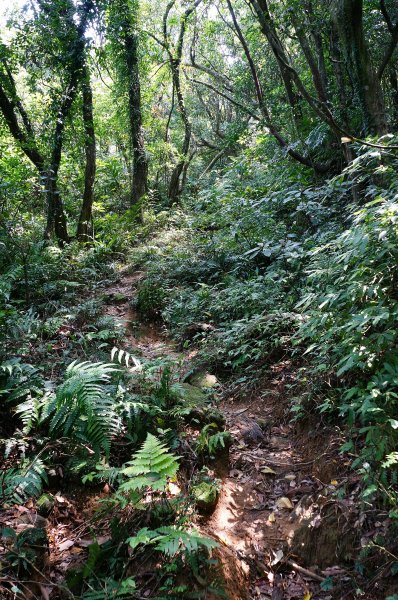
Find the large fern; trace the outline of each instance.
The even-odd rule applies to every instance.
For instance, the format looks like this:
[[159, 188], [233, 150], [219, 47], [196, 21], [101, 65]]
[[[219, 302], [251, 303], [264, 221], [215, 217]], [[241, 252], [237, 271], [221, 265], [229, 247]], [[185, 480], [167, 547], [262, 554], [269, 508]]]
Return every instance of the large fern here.
[[22, 363], [19, 358], [12, 358], [0, 364], [0, 397], [5, 399], [6, 403], [12, 407], [16, 406], [15, 411], [21, 419], [24, 425], [23, 430], [24, 433], [29, 433], [33, 425], [38, 422], [44, 393], [44, 382], [40, 370], [30, 364]]
[[130, 479], [121, 485], [119, 491], [130, 491], [150, 487], [155, 491], [160, 491], [165, 489], [169, 478], [175, 478], [178, 468], [178, 458], [169, 452], [165, 444], [153, 435], [149, 433], [141, 449], [135, 455], [132, 461], [128, 462], [122, 473]]
[[44, 384], [40, 371], [35, 367], [29, 364], [21, 362], [20, 358], [11, 358], [0, 364], [0, 396], [12, 405], [20, 400], [29, 396], [37, 396], [41, 394], [43, 390]]
[[40, 459], [34, 459], [32, 462], [25, 461], [21, 466], [2, 471], [0, 474], [0, 503], [11, 504], [23, 503], [29, 498], [33, 496], [39, 496], [42, 490], [43, 483], [48, 483], [47, 476], [45, 470], [44, 465]]
[[200, 547], [209, 549], [217, 547], [217, 543], [213, 540], [202, 536], [196, 530], [186, 531], [180, 527], [173, 526], [169, 527], [161, 527], [155, 530], [150, 530], [147, 528], [140, 529], [134, 537], [128, 538], [127, 543], [134, 549], [141, 544], [148, 545], [154, 545], [155, 549], [169, 556], [174, 556], [180, 552], [193, 553], [198, 551]]
[[54, 437], [66, 437], [75, 441], [91, 445], [97, 456], [102, 448], [108, 456], [110, 449], [111, 439], [120, 431], [120, 419], [116, 413], [114, 399], [110, 384], [112, 374], [120, 369], [109, 363], [92, 363], [87, 361], [80, 363], [75, 361], [68, 366], [65, 379], [51, 400], [46, 405], [43, 412], [43, 419], [50, 417], [50, 434]]

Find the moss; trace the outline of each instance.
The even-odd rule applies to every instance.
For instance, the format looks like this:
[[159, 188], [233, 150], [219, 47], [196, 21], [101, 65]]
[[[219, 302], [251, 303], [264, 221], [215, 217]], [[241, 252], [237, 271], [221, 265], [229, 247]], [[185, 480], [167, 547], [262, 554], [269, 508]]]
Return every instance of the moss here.
[[192, 494], [195, 500], [195, 504], [198, 511], [204, 514], [208, 514], [214, 511], [217, 503], [219, 494], [218, 489], [215, 483], [208, 482], [202, 481], [192, 487]]

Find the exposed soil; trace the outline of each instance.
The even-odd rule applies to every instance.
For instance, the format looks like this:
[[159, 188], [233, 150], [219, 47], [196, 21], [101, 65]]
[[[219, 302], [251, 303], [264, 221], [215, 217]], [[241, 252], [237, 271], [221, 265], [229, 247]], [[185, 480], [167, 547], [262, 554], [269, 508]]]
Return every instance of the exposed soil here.
[[[351, 518], [349, 501], [338, 501], [334, 495], [346, 468], [336, 451], [341, 444], [340, 433], [310, 424], [299, 429], [292, 424], [286, 400], [285, 383], [293, 373], [289, 361], [275, 365], [273, 376], [254, 394], [242, 400], [227, 396], [219, 384], [215, 388], [220, 410], [225, 414], [228, 429], [234, 437], [228, 461], [216, 461], [215, 470], [222, 483], [220, 496], [213, 515], [199, 518], [199, 526], [203, 533], [214, 538], [220, 544], [215, 553], [220, 563], [227, 600], [269, 600], [355, 598], [344, 587], [348, 579], [343, 565], [351, 558], [358, 541], [353, 533], [355, 529]], [[86, 559], [86, 546], [91, 542], [90, 520], [99, 499], [110, 491], [106, 487], [77, 494], [72, 491], [56, 493], [55, 507], [47, 524], [50, 544], [50, 552], [46, 568], [49, 580], [39, 583], [43, 598], [52, 589], [49, 581], [61, 584], [67, 570]], [[179, 361], [184, 372], [188, 371], [193, 354], [179, 352], [167, 336], [161, 323], [143, 323], [131, 304], [141, 273], [124, 273], [117, 284], [99, 291], [107, 297], [103, 314], [115, 316], [125, 325], [125, 335], [121, 347], [139, 358], [170, 357]], [[321, 589], [321, 583], [331, 575], [339, 584], [331, 591]], [[20, 517], [18, 512], [10, 511], [2, 520], [7, 527]], [[30, 506], [21, 510], [30, 512]]]
[[[338, 543], [341, 532], [339, 519], [326, 519], [328, 535], [319, 535], [323, 530], [323, 506], [336, 506], [332, 499], [343, 467], [336, 451], [341, 442], [336, 432], [323, 429], [319, 434], [313, 426], [298, 430], [292, 425], [285, 398], [285, 383], [291, 373], [291, 365], [287, 361], [274, 367], [274, 376], [266, 384], [261, 392], [244, 399], [225, 398], [222, 389], [217, 389], [220, 400], [219, 409], [226, 415], [227, 427], [234, 439], [229, 456], [229, 464], [219, 460], [215, 469], [222, 482], [220, 497], [213, 515], [201, 519], [200, 526], [202, 531], [220, 542], [216, 553], [221, 565], [228, 600], [262, 599], [333, 598], [330, 592], [321, 590], [319, 583], [331, 574], [344, 579], [344, 569], [338, 566], [343, 558]], [[143, 323], [131, 306], [130, 301], [142, 274], [124, 275], [118, 284], [104, 291], [109, 297], [106, 314], [116, 316], [127, 324], [124, 347], [137, 350], [145, 358], [168, 356], [181, 360], [187, 370], [191, 355], [179, 353], [174, 345], [167, 337], [161, 323]], [[355, 540], [350, 538], [343, 550], [349, 555]], [[114, 303], [112, 298], [126, 298]]]
[[134, 297], [134, 293], [137, 285], [144, 274], [136, 271], [136, 273], [123, 275], [119, 282], [111, 287], [102, 290], [107, 299], [104, 314], [115, 317], [125, 324], [124, 347], [136, 350], [142, 356], [148, 359], [164, 356], [168, 356], [176, 359], [182, 357], [177, 352], [175, 347], [166, 336], [163, 326], [160, 322], [145, 322], [141, 320], [136, 310], [133, 308], [131, 303]]

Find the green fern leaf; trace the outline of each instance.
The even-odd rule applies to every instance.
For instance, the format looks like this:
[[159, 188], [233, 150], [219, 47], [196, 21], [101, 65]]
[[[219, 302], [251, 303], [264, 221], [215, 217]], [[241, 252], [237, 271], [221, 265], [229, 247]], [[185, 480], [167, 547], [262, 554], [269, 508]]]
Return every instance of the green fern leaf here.
[[128, 466], [122, 470], [122, 473], [131, 479], [120, 486], [122, 491], [128, 491], [136, 489], [141, 489], [145, 487], [150, 487], [154, 490], [159, 491], [164, 490], [167, 484], [167, 479], [175, 477], [178, 470], [178, 458], [169, 452], [165, 444], [149, 433], [141, 449], [135, 455], [132, 461], [127, 463]]
[[112, 374], [120, 370], [110, 363], [92, 363], [87, 361], [80, 363], [75, 361], [67, 367], [65, 380], [58, 389], [55, 397], [43, 409], [43, 419], [51, 417], [50, 432], [53, 436], [69, 437], [73, 440], [91, 445], [98, 456], [101, 449], [109, 456], [112, 438], [120, 431], [121, 422], [115, 412], [115, 405], [111, 392], [110, 382]]

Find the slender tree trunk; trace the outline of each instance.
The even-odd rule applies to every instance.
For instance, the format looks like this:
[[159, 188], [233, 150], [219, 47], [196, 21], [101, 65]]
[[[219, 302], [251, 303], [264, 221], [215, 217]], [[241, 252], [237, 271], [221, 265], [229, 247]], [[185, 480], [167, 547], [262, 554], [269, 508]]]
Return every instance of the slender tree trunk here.
[[315, 163], [309, 156], [304, 156], [289, 146], [288, 142], [284, 138], [272, 122], [271, 116], [266, 104], [261, 84], [258, 75], [256, 67], [245, 38], [239, 25], [232, 5], [231, 0], [227, 0], [227, 4], [232, 18], [235, 30], [240, 41], [249, 65], [256, 93], [258, 104], [265, 122], [270, 132], [275, 138], [280, 146], [293, 158], [299, 162], [321, 173], [327, 172], [331, 166], [330, 163], [326, 164]]
[[398, 83], [397, 72], [394, 66], [391, 66], [389, 72], [389, 78], [391, 89], [391, 93], [392, 113], [393, 111], [392, 120], [392, 125], [395, 132], [398, 127]]
[[85, 155], [86, 159], [85, 172], [85, 182], [82, 206], [77, 229], [77, 240], [85, 242], [92, 240], [92, 208], [94, 196], [94, 185], [96, 170], [96, 145], [93, 115], [93, 97], [88, 68], [85, 66], [82, 85], [83, 107], [83, 116], [85, 139]]
[[307, 0], [305, 4], [306, 11], [309, 21], [310, 30], [312, 39], [313, 39], [316, 50], [316, 55], [318, 63], [318, 67], [322, 83], [324, 89], [328, 94], [328, 78], [326, 66], [324, 48], [322, 38], [317, 21], [313, 5], [312, 0]]
[[338, 110], [341, 121], [345, 129], [349, 129], [348, 107], [347, 96], [347, 88], [346, 81], [344, 76], [342, 58], [338, 40], [338, 34], [334, 26], [332, 26], [330, 34], [330, 55], [333, 68], [335, 82], [339, 101], [338, 104]]
[[[144, 144], [144, 138], [142, 124], [141, 95], [139, 71], [138, 40], [137, 33], [134, 28], [135, 26], [136, 15], [132, 15], [127, 2], [122, 4], [125, 9], [125, 17], [122, 21], [123, 36], [127, 70], [129, 109], [129, 120], [133, 159], [132, 162], [132, 175], [131, 202], [133, 206], [147, 193], [148, 165]], [[133, 10], [137, 10], [136, 6]]]
[[355, 98], [361, 110], [364, 134], [376, 134], [380, 136], [387, 133], [387, 125], [384, 104], [383, 94], [379, 79], [372, 65], [363, 30], [363, 0], [334, 0], [332, 15], [339, 37], [341, 51], [353, 86]]
[[185, 187], [187, 179], [188, 171], [190, 165], [196, 153], [196, 152], [195, 148], [190, 154], [184, 165], [183, 169], [182, 174], [180, 193], [182, 193]]
[[327, 102], [327, 91], [324, 83], [324, 79], [319, 68], [319, 58], [317, 60], [312, 50], [308, 39], [306, 33], [304, 25], [293, 13], [292, 16], [292, 21], [301, 47], [311, 72], [314, 85], [318, 97], [321, 102]]
[[47, 170], [46, 184], [46, 189], [48, 208], [48, 212], [47, 223], [45, 231], [45, 238], [49, 239], [55, 234], [61, 246], [69, 241], [69, 237], [67, 231], [67, 224], [62, 199], [58, 187], [58, 175], [61, 161], [64, 133], [67, 119], [71, 108], [77, 93], [77, 89], [78, 81], [81, 75], [81, 64], [77, 58], [70, 82], [64, 94], [63, 100], [58, 113], [54, 133], [50, 164]]
[[57, 165], [52, 165], [43, 176], [44, 183], [45, 181], [47, 205], [47, 221], [44, 235], [45, 239], [51, 239], [54, 233], [61, 248], [64, 244], [69, 242], [69, 238], [67, 228], [67, 222], [64, 210], [62, 198], [58, 189], [57, 183], [58, 177], [59, 164]]
[[168, 190], [168, 197], [171, 203], [176, 201], [181, 192], [180, 178], [184, 171], [184, 166], [188, 158], [190, 144], [192, 132], [192, 127], [185, 104], [181, 85], [180, 72], [184, 40], [188, 19], [203, 0], [195, 0], [185, 11], [180, 19], [180, 29], [177, 41], [173, 51], [168, 28], [168, 18], [171, 10], [175, 4], [175, 0], [170, 0], [166, 8], [163, 18], [163, 46], [168, 54], [169, 63], [172, 76], [173, 88], [173, 92], [176, 98], [178, 110], [184, 125], [184, 138], [180, 155], [180, 159], [173, 169], [170, 179]]
[[177, 101], [178, 108], [184, 125], [184, 138], [181, 153], [181, 158], [175, 166], [172, 172], [169, 185], [168, 193], [168, 197], [171, 202], [175, 202], [180, 194], [181, 193], [180, 182], [180, 178], [183, 172], [185, 163], [187, 161], [191, 138], [192, 128], [186, 109], [181, 87], [180, 72], [180, 60], [171, 60], [171, 64], [173, 83]]
[[276, 59], [289, 103], [292, 109], [295, 119], [301, 116], [300, 97], [295, 89], [294, 80], [290, 71], [286, 67], [290, 62], [276, 30], [268, 7], [267, 0], [249, 0], [257, 15], [261, 29], [267, 40]]

